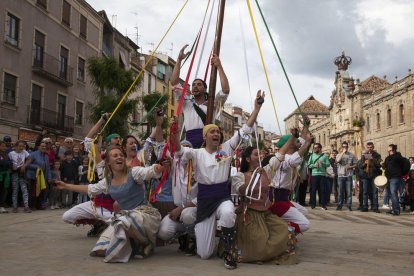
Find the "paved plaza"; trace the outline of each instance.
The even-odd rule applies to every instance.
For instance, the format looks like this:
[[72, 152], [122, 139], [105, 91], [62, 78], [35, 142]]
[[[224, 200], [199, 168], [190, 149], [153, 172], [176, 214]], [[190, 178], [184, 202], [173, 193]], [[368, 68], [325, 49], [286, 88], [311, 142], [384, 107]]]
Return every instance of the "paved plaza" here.
[[0, 275], [196, 275], [279, 275], [414, 275], [414, 217], [404, 213], [398, 217], [381, 214], [343, 211], [337, 212], [332, 206], [327, 212], [319, 209], [310, 210], [311, 229], [300, 237], [298, 253], [300, 263], [292, 266], [278, 266], [271, 264], [240, 264], [237, 270], [229, 271], [224, 268], [221, 260], [214, 258], [204, 261], [196, 257], [187, 257], [177, 252], [177, 244], [156, 248], [156, 253], [147, 259], [135, 259], [126, 264], [105, 264], [102, 258], [89, 257], [89, 252], [97, 239], [85, 237], [89, 227], [77, 227], [63, 223], [61, 219], [64, 210], [35, 211], [31, 214], [20, 213], [16, 214], [5, 214], [0, 216]]

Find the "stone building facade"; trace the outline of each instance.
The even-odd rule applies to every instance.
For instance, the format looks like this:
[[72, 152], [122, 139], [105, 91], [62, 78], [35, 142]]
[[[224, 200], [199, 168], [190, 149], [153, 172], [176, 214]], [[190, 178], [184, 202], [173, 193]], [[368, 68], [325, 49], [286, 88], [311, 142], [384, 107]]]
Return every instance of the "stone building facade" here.
[[5, 0], [0, 2], [0, 21], [4, 23], [6, 27], [0, 29], [0, 36], [2, 40], [0, 47], [0, 77], [1, 87], [0, 110], [0, 135], [11, 135], [14, 142], [18, 139], [33, 141], [41, 129], [48, 128], [58, 139], [64, 136], [82, 137], [90, 128], [88, 120], [87, 103], [94, 100], [88, 75], [86, 73], [86, 61], [88, 57], [100, 55], [103, 20], [91, 6], [82, 0], [47, 1], [43, 0]]
[[349, 75], [348, 67], [353, 60], [343, 54], [336, 58], [334, 62], [338, 69], [335, 78], [335, 87], [332, 92], [329, 108], [329, 115], [325, 118], [311, 124], [310, 129], [318, 142], [322, 143], [324, 152], [338, 149], [343, 141], [349, 142], [351, 146], [359, 154], [366, 142], [373, 142], [377, 150], [384, 158], [387, 154], [387, 146], [392, 143], [397, 144], [398, 150], [405, 156], [414, 156], [414, 77], [410, 69], [400, 81], [396, 78], [391, 82], [387, 81], [386, 77], [380, 78], [372, 75], [363, 81], [355, 80]]

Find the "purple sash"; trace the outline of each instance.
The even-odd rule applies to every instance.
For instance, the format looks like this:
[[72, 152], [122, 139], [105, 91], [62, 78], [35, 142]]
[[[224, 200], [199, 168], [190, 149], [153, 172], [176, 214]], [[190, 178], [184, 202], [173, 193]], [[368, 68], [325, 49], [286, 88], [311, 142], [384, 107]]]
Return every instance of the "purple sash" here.
[[197, 218], [196, 223], [201, 222], [205, 219], [211, 216], [219, 206], [221, 203], [227, 200], [231, 200], [230, 193], [230, 185], [228, 181], [226, 182], [208, 185], [204, 184], [198, 184], [197, 207]]
[[193, 148], [197, 149], [201, 147], [203, 143], [203, 130], [201, 129], [194, 129], [186, 131], [186, 140], [190, 141], [193, 147]]
[[277, 201], [289, 201], [289, 199], [290, 191], [286, 189], [276, 188], [270, 187], [269, 192], [269, 198], [270, 202]]

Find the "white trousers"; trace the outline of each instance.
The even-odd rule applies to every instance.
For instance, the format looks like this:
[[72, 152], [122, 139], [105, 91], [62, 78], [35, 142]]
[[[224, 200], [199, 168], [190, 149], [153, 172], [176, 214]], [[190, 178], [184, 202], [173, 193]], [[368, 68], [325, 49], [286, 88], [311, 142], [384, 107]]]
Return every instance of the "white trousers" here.
[[114, 214], [104, 208], [98, 207], [96, 207], [96, 210], [93, 210], [92, 204], [91, 200], [86, 202], [82, 203], [75, 206], [70, 209], [64, 213], [62, 218], [64, 222], [68, 223], [73, 224], [78, 220], [83, 219], [96, 219], [101, 220], [107, 223], [109, 223], [110, 222], [113, 215]]
[[301, 232], [303, 232], [307, 231], [310, 227], [310, 223], [306, 216], [308, 213], [307, 209], [299, 204], [295, 202], [291, 202], [294, 206], [295, 207], [290, 207], [288, 210], [281, 218], [286, 221], [296, 223], [299, 227]]
[[221, 227], [231, 228], [235, 226], [236, 215], [234, 210], [234, 206], [231, 200], [228, 200], [221, 203], [214, 213], [208, 218], [196, 224], [195, 229], [197, 248], [197, 254], [203, 259], [208, 259], [213, 254], [215, 246], [216, 221], [217, 219], [217, 225]]
[[162, 220], [160, 226], [157, 236], [161, 239], [165, 241], [172, 239], [177, 232], [183, 232], [187, 229], [185, 229], [185, 225], [190, 225], [195, 223], [196, 219], [196, 211], [197, 211], [196, 207], [190, 207], [183, 209], [181, 213], [180, 220], [178, 221], [174, 221], [168, 216], [170, 215], [165, 216]]

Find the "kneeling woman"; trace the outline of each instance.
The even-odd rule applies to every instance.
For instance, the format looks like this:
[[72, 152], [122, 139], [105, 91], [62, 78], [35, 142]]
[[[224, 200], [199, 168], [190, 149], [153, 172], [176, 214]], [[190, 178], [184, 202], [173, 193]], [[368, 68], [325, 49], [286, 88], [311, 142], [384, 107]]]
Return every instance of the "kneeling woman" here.
[[148, 255], [154, 247], [156, 238], [156, 234], [160, 225], [161, 217], [157, 209], [147, 206], [147, 200], [145, 194], [144, 180], [148, 180], [160, 177], [162, 172], [170, 166], [170, 160], [162, 161], [162, 165], [156, 164], [150, 167], [135, 167], [128, 171], [125, 159], [125, 155], [121, 148], [117, 146], [111, 146], [107, 151], [105, 163], [105, 178], [96, 184], [84, 185], [74, 185], [65, 183], [60, 181], [56, 182], [56, 186], [60, 189], [65, 189], [76, 192], [83, 193], [88, 193], [91, 197], [98, 194], [105, 193], [109, 194], [119, 204], [121, 211], [114, 215], [113, 221], [109, 227], [104, 231], [90, 254], [96, 256], [105, 256], [104, 262], [128, 262], [132, 252], [132, 246], [139, 246], [144, 249], [144, 254]]
[[[296, 257], [294, 253], [294, 235], [289, 232], [287, 223], [272, 213], [268, 209], [271, 204], [268, 199], [268, 195], [270, 180], [275, 174], [281, 162], [284, 158], [283, 154], [278, 153], [270, 161], [268, 165], [262, 168], [259, 167], [259, 154], [256, 148], [248, 147], [243, 152], [241, 161], [240, 172], [235, 175], [232, 180], [232, 186], [242, 198], [242, 203], [237, 211], [236, 228], [237, 226], [237, 245], [241, 254], [240, 262], [254, 262], [275, 260], [277, 264], [287, 264], [296, 263]], [[279, 151], [283, 152], [283, 148]], [[257, 179], [255, 186], [255, 179]]]

